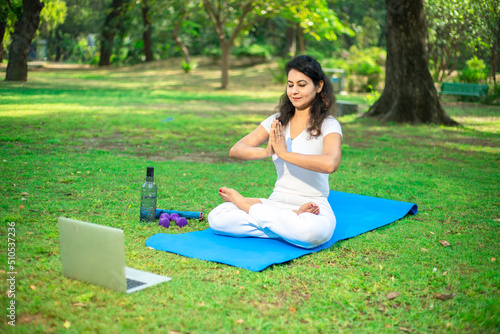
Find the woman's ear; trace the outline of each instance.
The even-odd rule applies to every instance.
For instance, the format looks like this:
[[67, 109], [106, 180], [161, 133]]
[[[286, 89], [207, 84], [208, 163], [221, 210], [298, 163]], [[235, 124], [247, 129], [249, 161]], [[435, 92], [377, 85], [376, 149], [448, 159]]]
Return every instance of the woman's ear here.
[[322, 79], [319, 83], [317, 90], [317, 93], [320, 93], [324, 84], [324, 82]]

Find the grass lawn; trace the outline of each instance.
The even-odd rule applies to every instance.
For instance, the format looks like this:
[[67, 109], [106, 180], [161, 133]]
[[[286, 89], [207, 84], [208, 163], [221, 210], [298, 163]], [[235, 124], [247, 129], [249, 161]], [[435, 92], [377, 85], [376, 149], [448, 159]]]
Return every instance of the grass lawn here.
[[[463, 126], [452, 127], [385, 124], [351, 115], [340, 118], [344, 133], [342, 167], [330, 177], [330, 189], [415, 203], [419, 206], [418, 216], [409, 216], [387, 226], [338, 243], [329, 249], [256, 272], [147, 249], [144, 242], [152, 234], [203, 230], [208, 227], [207, 221], [191, 221], [184, 229], [139, 223], [140, 186], [144, 181], [147, 166], [154, 166], [160, 208], [208, 212], [221, 202], [216, 192], [220, 186], [234, 187], [247, 196], [268, 197], [274, 185], [275, 173], [271, 160], [248, 162], [231, 161], [226, 154], [231, 145], [271, 114], [284, 87], [272, 82], [269, 65], [233, 67], [230, 91], [220, 91], [218, 66], [203, 64], [190, 75], [183, 74], [177, 60], [125, 68], [95, 69], [65, 68], [32, 69], [27, 84], [0, 82], [0, 200], [2, 303], [1, 333], [151, 333], [498, 333], [500, 329], [500, 209], [500, 107], [458, 103], [451, 98], [442, 102], [445, 108]], [[57, 224], [59, 215], [120, 228], [125, 231], [126, 265], [172, 277], [172, 281], [128, 295], [62, 277]], [[15, 297], [9, 298], [8, 271], [8, 230], [13, 225], [15, 233]], [[15, 300], [15, 327], [10, 326], [7, 307]], [[402, 293], [394, 299], [386, 298], [390, 292]], [[362, 101], [360, 96], [348, 96], [347, 100]], [[445, 248], [439, 241], [445, 240], [451, 245]], [[440, 301], [440, 294], [453, 298]]]

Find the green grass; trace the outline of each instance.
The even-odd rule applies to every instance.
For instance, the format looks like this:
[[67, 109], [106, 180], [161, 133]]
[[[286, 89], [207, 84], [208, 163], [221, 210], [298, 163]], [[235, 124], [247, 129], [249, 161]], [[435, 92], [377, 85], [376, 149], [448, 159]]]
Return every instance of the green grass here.
[[[234, 187], [249, 196], [269, 196], [276, 176], [271, 161], [237, 162], [226, 158], [229, 147], [271, 113], [284, 87], [273, 84], [267, 65], [234, 68], [230, 91], [218, 91], [219, 68], [203, 65], [186, 76], [179, 65], [166, 62], [127, 68], [78, 70], [37, 69], [30, 72], [28, 84], [0, 82], [0, 200], [2, 292], [7, 291], [7, 223], [16, 223], [16, 328], [7, 325], [7, 306], [11, 299], [2, 293], [1, 332], [178, 333], [402, 333], [497, 333], [500, 329], [499, 218], [500, 107], [444, 102], [444, 108], [463, 126], [452, 128], [429, 125], [416, 126], [385, 124], [354, 116], [340, 118], [344, 133], [342, 167], [330, 177], [331, 189], [416, 203], [420, 213], [371, 232], [338, 243], [326, 250], [256, 272], [147, 249], [145, 239], [156, 233], [177, 233], [206, 229], [209, 223], [193, 221], [184, 229], [139, 224], [138, 217], [139, 194], [147, 166], [154, 165], [160, 208], [208, 212], [220, 203], [216, 190], [223, 185]], [[117, 227], [124, 230], [127, 265], [173, 277], [171, 281], [128, 296], [62, 277], [56, 217], [61, 216]], [[440, 301], [435, 294], [456, 293], [453, 299]], [[389, 292], [401, 292], [400, 296], [389, 301], [386, 297]], [[350, 96], [342, 100], [363, 101], [360, 96]], [[446, 240], [452, 245], [444, 248], [438, 240]]]

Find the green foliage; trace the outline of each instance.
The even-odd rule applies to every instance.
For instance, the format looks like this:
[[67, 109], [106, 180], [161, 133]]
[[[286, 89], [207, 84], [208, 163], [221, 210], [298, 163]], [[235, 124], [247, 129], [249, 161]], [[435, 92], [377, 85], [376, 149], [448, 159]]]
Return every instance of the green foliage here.
[[466, 63], [467, 66], [464, 70], [460, 72], [457, 78], [459, 82], [474, 83], [482, 83], [486, 82], [489, 72], [483, 60], [477, 58], [477, 56], [472, 57], [474, 58], [469, 59]]
[[271, 72], [273, 82], [275, 82], [281, 84], [286, 84], [287, 80], [287, 74], [286, 74], [284, 69], [286, 64], [290, 59], [279, 59], [275, 62], [276, 66], [270, 68], [270, 74]]
[[368, 48], [377, 44], [380, 37], [381, 29], [380, 24], [375, 19], [371, 17], [365, 16], [362, 20], [360, 28], [356, 32], [355, 37], [357, 44], [358, 48]]
[[500, 84], [495, 84], [497, 85], [490, 85], [489, 88], [487, 97], [485, 101], [486, 104], [496, 104], [496, 105], [500, 104]]
[[263, 62], [271, 60], [274, 49], [272, 46], [267, 45], [253, 44], [248, 45], [244, 45], [233, 49], [232, 53], [239, 58], [247, 57], [251, 59], [252, 63], [256, 63]]
[[219, 60], [221, 58], [222, 52], [220, 48], [215, 46], [209, 46], [204, 49], [202, 54], [211, 58], [213, 62], [215, 62]]
[[192, 61], [188, 63], [187, 62], [183, 60], [181, 64], [182, 68], [184, 71], [184, 72], [188, 74], [189, 73], [193, 70], [197, 68], [198, 64], [196, 62]]
[[40, 13], [40, 20], [39, 31], [40, 37], [44, 38], [48, 38], [50, 35], [55, 33], [55, 29], [60, 25], [65, 22], [67, 14], [67, 6], [65, 1], [61, 0], [43, 0], [44, 6]]
[[385, 63], [386, 56], [386, 52], [380, 48], [374, 47], [363, 49], [359, 49], [355, 46], [352, 46], [349, 51], [348, 61], [350, 74], [356, 76], [357, 81], [352, 81], [356, 87], [350, 87], [353, 89], [365, 92], [369, 92], [377, 89], [382, 79], [383, 73], [382, 67]]
[[381, 94], [377, 91], [372, 89], [370, 93], [365, 96], [364, 101], [367, 106], [366, 112], [367, 111], [368, 111], [373, 104], [380, 98]]
[[336, 40], [338, 34], [346, 34], [352, 36], [355, 34], [353, 32], [348, 26], [343, 24], [338, 18], [336, 14], [328, 5], [327, 1], [323, 0], [296, 0], [292, 1], [283, 1], [279, 14], [288, 20], [292, 22], [298, 23], [303, 32], [318, 40], [327, 39], [325, 40], [331, 41]]

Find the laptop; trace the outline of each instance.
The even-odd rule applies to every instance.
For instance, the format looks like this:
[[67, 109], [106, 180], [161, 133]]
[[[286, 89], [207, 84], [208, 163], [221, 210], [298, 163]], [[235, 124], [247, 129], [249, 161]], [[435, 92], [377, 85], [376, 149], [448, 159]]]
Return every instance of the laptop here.
[[62, 262], [63, 276], [84, 281], [125, 293], [131, 293], [170, 280], [172, 278], [130, 268], [125, 266], [125, 259], [123, 231], [119, 229], [61, 217], [58, 220], [61, 258]]

